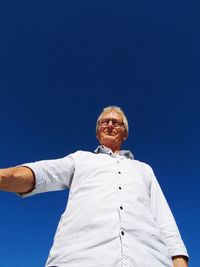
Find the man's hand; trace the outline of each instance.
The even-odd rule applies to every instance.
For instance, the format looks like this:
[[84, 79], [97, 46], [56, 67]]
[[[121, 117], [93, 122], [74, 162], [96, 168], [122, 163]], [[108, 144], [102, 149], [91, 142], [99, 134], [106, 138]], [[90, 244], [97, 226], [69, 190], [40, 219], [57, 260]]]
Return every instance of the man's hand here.
[[188, 267], [188, 262], [186, 257], [184, 256], [175, 256], [173, 257], [172, 258], [174, 267]]

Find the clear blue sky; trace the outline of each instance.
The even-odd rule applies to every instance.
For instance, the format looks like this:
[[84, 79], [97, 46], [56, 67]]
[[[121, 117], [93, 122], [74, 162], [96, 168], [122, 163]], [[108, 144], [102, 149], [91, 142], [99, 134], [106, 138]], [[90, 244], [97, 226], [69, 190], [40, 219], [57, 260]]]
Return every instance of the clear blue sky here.
[[[132, 151], [136, 159], [146, 162], [152, 166], [173, 212], [191, 258], [191, 267], [200, 267], [199, 229], [200, 221], [199, 209], [200, 197], [199, 155], [200, 145], [199, 138], [200, 126], [199, 122], [200, 76], [200, 1], [149, 1], [145, 0], [123, 1], [94, 1], [36, 0], [31, 2], [23, 0], [15, 1], [8, 0], [1, 3], [0, 14], [0, 123], [0, 168], [43, 159], [59, 158], [77, 150], [93, 150], [97, 145], [95, 134], [95, 124], [97, 116], [104, 106], [115, 104], [123, 108], [129, 120], [130, 128], [130, 135], [123, 147]], [[64, 211], [67, 201], [68, 191], [42, 194], [22, 200], [12, 193], [0, 192], [0, 235], [1, 239], [0, 250], [0, 266], [5, 267], [43, 267], [45, 263], [61, 213]]]

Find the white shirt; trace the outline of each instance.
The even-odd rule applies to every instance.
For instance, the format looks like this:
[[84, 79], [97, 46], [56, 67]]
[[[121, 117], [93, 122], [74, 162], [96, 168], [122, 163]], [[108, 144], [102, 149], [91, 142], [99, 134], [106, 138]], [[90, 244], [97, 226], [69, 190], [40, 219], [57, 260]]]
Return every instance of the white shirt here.
[[188, 256], [186, 249], [181, 238], [173, 216], [152, 170], [150, 166], [146, 164], [133, 159], [132, 154], [128, 151], [121, 151], [116, 155], [109, 149], [100, 145], [95, 152], [78, 151], [64, 158], [53, 160], [39, 161], [34, 163], [24, 164], [33, 170], [36, 180], [36, 185], [34, 190], [30, 193], [23, 196], [29, 196], [38, 193], [63, 189], [68, 188], [70, 189], [67, 207], [61, 218], [55, 235], [54, 242], [47, 261], [46, 266], [67, 267], [166, 267], [173, 266], [171, 257], [177, 255], [183, 255]]

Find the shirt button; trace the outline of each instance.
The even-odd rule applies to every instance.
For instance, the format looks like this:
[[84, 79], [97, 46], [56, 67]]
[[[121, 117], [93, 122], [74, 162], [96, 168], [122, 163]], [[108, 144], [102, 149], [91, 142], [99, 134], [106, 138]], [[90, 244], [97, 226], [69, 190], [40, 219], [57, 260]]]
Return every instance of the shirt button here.
[[119, 190], [121, 190], [122, 189], [119, 185]]
[[123, 210], [123, 208], [124, 207], [120, 206], [120, 209]]
[[124, 231], [121, 231], [121, 235], [124, 235]]

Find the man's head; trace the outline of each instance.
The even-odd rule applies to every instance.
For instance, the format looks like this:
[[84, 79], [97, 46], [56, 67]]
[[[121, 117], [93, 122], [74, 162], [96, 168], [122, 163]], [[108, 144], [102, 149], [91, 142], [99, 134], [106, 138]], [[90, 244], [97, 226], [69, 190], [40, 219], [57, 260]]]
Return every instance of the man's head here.
[[126, 117], [124, 113], [121, 108], [114, 106], [110, 106], [105, 108], [104, 108], [97, 120], [96, 127], [96, 134], [98, 141], [99, 139], [100, 144], [112, 149], [113, 152], [120, 150], [121, 144], [127, 139], [128, 135], [128, 122]]

